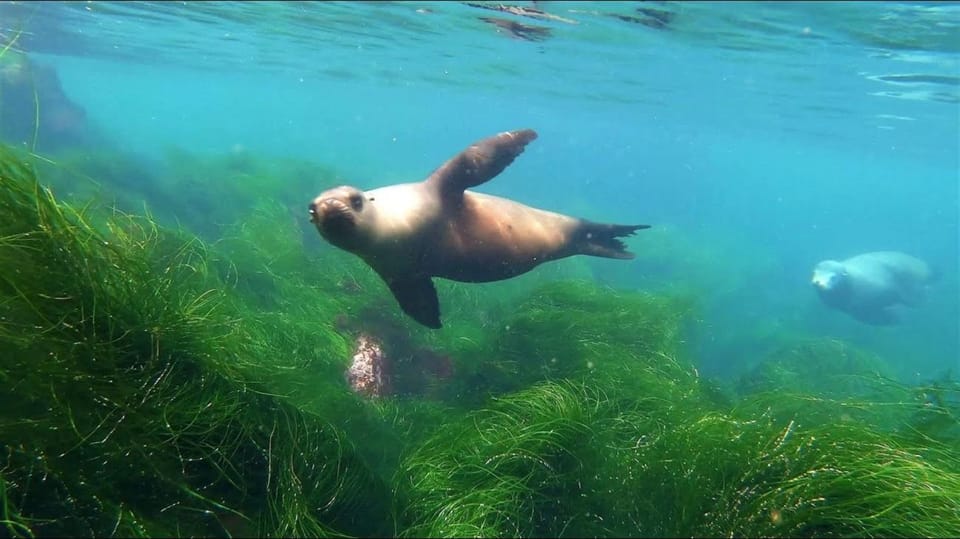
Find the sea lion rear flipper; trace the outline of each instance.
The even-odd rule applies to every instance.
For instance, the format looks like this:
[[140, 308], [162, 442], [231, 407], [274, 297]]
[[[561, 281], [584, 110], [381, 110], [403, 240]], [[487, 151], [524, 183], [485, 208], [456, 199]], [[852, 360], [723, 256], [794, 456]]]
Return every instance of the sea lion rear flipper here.
[[637, 230], [650, 228], [650, 225], [620, 225], [597, 223], [586, 220], [581, 220], [577, 231], [575, 245], [578, 253], [600, 257], [620, 259], [634, 259], [634, 254], [626, 250], [626, 245], [617, 238], [634, 235]]
[[515, 131], [505, 132], [476, 142], [447, 161], [432, 173], [425, 181], [436, 186], [445, 197], [451, 196], [459, 197], [465, 189], [484, 183], [499, 174], [521, 153], [529, 142], [537, 138], [537, 133], [529, 128]]
[[433, 329], [438, 329], [442, 327], [440, 319], [439, 304], [437, 293], [434, 284], [429, 276], [389, 277], [382, 276], [390, 289], [402, 310], [421, 324]]

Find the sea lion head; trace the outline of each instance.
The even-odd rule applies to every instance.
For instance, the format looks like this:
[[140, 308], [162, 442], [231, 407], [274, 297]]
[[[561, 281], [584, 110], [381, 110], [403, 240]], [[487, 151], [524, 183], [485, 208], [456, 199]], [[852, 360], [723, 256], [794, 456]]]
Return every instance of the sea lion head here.
[[834, 260], [825, 260], [817, 264], [814, 269], [811, 281], [822, 299], [828, 303], [841, 299], [849, 285], [846, 283], [847, 271], [842, 263]]
[[836, 288], [840, 283], [846, 271], [842, 263], [832, 260], [826, 260], [817, 264], [813, 271], [812, 284], [819, 289], [824, 290], [831, 290]]
[[359, 189], [349, 186], [341, 186], [326, 191], [317, 196], [308, 208], [311, 222], [315, 225], [320, 235], [333, 245], [352, 252], [356, 252], [369, 242], [373, 219], [373, 209], [366, 194]]

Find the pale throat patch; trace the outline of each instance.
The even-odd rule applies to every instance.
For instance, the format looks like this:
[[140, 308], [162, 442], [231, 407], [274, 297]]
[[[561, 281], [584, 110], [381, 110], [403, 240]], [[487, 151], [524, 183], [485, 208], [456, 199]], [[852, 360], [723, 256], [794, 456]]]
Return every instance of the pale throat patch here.
[[410, 232], [422, 225], [424, 218], [431, 210], [423, 193], [415, 184], [399, 184], [376, 189], [366, 192], [368, 203], [376, 212], [377, 226], [396, 233]]

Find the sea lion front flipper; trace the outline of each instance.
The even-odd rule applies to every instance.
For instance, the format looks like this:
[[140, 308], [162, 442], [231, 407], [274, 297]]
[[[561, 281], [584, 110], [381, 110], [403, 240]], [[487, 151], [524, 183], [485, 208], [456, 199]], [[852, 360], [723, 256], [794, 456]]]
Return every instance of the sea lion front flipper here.
[[424, 275], [404, 277], [391, 276], [389, 277], [381, 275], [393, 294], [402, 310], [421, 324], [433, 329], [438, 329], [442, 327], [440, 319], [439, 304], [437, 293], [434, 284], [429, 276]]
[[432, 173], [425, 181], [436, 186], [445, 198], [449, 196], [460, 197], [465, 189], [484, 183], [499, 174], [521, 153], [529, 142], [537, 138], [536, 132], [531, 129], [504, 132], [476, 142], [447, 161]]

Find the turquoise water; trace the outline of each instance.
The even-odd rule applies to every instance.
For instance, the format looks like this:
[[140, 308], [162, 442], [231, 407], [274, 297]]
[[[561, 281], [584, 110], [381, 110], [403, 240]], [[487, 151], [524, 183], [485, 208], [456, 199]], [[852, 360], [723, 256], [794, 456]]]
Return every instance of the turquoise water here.
[[[689, 337], [703, 371], [732, 374], [751, 365], [784, 334], [837, 337], [881, 354], [907, 380], [933, 377], [960, 366], [958, 175], [960, 156], [960, 5], [953, 3], [852, 3], [518, 2], [526, 13], [506, 13], [498, 3], [413, 2], [339, 3], [6, 3], [0, 4], [0, 41], [56, 72], [65, 95], [84, 110], [84, 127], [100, 134], [97, 145], [159, 161], [171, 146], [208, 154], [238, 153], [307, 159], [333, 168], [342, 180], [365, 188], [418, 179], [470, 142], [505, 129], [535, 128], [541, 136], [504, 174], [478, 190], [601, 221], [650, 223], [653, 228], [628, 241], [636, 261], [588, 260], [595, 279], [619, 287], [658, 290], [686, 283], [696, 288], [704, 309]], [[928, 261], [941, 274], [924, 303], [894, 327], [866, 326], [821, 305], [808, 281], [817, 261], [877, 250], [902, 250]], [[282, 203], [305, 206], [317, 192], [306, 192]], [[650, 244], [675, 246], [653, 258], [643, 254]], [[9, 143], [29, 140], [0, 125]]]

